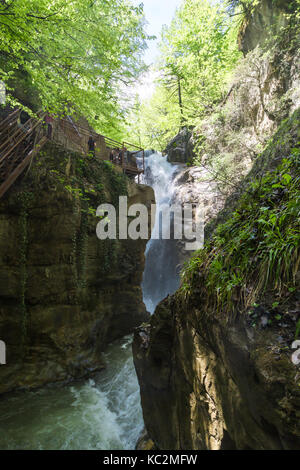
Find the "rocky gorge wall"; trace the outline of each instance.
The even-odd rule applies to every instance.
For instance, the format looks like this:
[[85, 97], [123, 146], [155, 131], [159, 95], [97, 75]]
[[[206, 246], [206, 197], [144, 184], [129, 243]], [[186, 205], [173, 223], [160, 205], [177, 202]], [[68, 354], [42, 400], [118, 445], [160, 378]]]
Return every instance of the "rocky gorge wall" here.
[[[294, 2], [283, 2], [275, 0], [260, 0], [251, 13], [242, 20], [239, 35], [239, 47], [245, 58], [240, 59], [224, 92], [224, 99], [204, 116], [196, 127], [183, 128], [166, 147], [168, 161], [175, 163], [187, 163], [191, 173], [202, 168], [204, 173], [209, 173], [207, 178], [217, 184], [221, 195], [228, 196], [248, 173], [254, 162], [282, 121], [300, 107], [300, 70], [299, 37], [296, 13], [292, 14]], [[197, 165], [194, 170], [193, 165]]]
[[[205, 230], [209, 248], [202, 254], [195, 255], [186, 271], [191, 273], [187, 280], [183, 278], [181, 289], [158, 306], [149, 324], [137, 329], [133, 347], [135, 364], [141, 389], [141, 397], [147, 437], [159, 449], [298, 449], [300, 445], [299, 410], [299, 366], [291, 360], [300, 311], [299, 284], [299, 204], [296, 210], [299, 192], [299, 72], [298, 33], [290, 36], [288, 44], [284, 33], [274, 54], [265, 55], [253, 49], [266, 40], [267, 27], [276, 20], [277, 34], [285, 24], [281, 20], [287, 3], [262, 0], [241, 31], [239, 40], [246, 57], [239, 67], [236, 78], [224, 102], [190, 135], [185, 129], [169, 144], [170, 161], [191, 162], [191, 145], [197, 136], [203, 141], [198, 148], [197, 166], [188, 168], [178, 176], [176, 200], [184, 202], [196, 202], [205, 206]], [[253, 240], [253, 250], [266, 244], [267, 236], [275, 237], [275, 231], [282, 242], [280, 249], [271, 244], [267, 251], [269, 258], [274, 255], [274, 260], [262, 266], [260, 256], [254, 256], [246, 261], [244, 256], [247, 244]], [[281, 200], [292, 188], [282, 183], [284, 174], [297, 191], [286, 206]], [[276, 215], [269, 231], [259, 230], [259, 224], [274, 211]], [[283, 272], [284, 260], [279, 256], [288, 246], [293, 254]], [[279, 219], [286, 207], [296, 207], [288, 219]], [[230, 252], [223, 246], [225, 238], [232, 241]], [[271, 187], [263, 188], [264, 177], [272, 182]], [[249, 220], [254, 221], [250, 231], [245, 228]], [[274, 228], [280, 220], [286, 220], [282, 227]], [[283, 278], [287, 274], [291, 276], [291, 285]], [[290, 246], [290, 233], [296, 236]], [[258, 188], [256, 193], [251, 192], [252, 185]], [[283, 234], [291, 222], [291, 231]], [[291, 161], [295, 167], [290, 174]], [[254, 212], [255, 203], [260, 214]], [[234, 252], [237, 256], [231, 261]]]
[[[205, 321], [198, 303], [183, 305], [177, 300], [172, 298], [163, 302], [158, 308], [148, 330], [143, 328], [136, 332], [134, 347], [135, 362], [141, 387], [142, 403], [146, 428], [156, 447], [162, 450], [174, 449], [185, 450], [243, 450], [298, 449], [300, 444], [299, 423], [299, 394], [298, 387], [299, 373], [287, 354], [281, 354], [285, 344], [278, 341], [279, 331], [256, 331], [242, 319], [225, 327], [215, 316]], [[140, 341], [140, 330], [150, 336], [150, 346], [146, 351]], [[289, 339], [290, 343], [293, 339], [292, 334]]]
[[[289, 248], [294, 254], [284, 267], [283, 257], [275, 262], [273, 269], [262, 263], [255, 247], [265, 245], [263, 230], [258, 236], [256, 228], [251, 231], [254, 241], [252, 246], [251, 235], [243, 233], [244, 227], [238, 225], [234, 214], [240, 214], [246, 206], [249, 214], [241, 217], [244, 222], [253, 218], [255, 203], [259, 208], [267, 206], [265, 198], [275, 207], [280, 219], [281, 199], [287, 196], [287, 189], [278, 190], [273, 175], [275, 171], [279, 180], [285, 172], [279, 168], [288, 155], [293, 155], [294, 173], [292, 177], [297, 196], [289, 204], [296, 208], [299, 195], [299, 148], [299, 112], [284, 123], [254, 167], [248, 181], [247, 191], [242, 203], [238, 198], [230, 203], [231, 216], [224, 210], [228, 224], [216, 236], [202, 258], [200, 252], [191, 262], [189, 279], [185, 279], [181, 289], [158, 306], [148, 325], [142, 325], [136, 332], [133, 346], [134, 360], [140, 385], [143, 414], [148, 437], [158, 449], [207, 449], [211, 450], [230, 449], [298, 449], [300, 444], [299, 411], [300, 400], [299, 387], [299, 362], [292, 362], [293, 347], [300, 311], [299, 280], [299, 208], [291, 211], [293, 215], [286, 224], [291, 223], [291, 233], [295, 233], [295, 240]], [[260, 182], [262, 170], [271, 180], [271, 188], [260, 188], [261, 193], [251, 193], [250, 188], [257, 177]], [[230, 255], [222, 244], [226, 235], [229, 240], [237, 240], [235, 264], [230, 261]], [[246, 262], [249, 274], [242, 271], [247, 244], [252, 247], [253, 257]], [[291, 278], [289, 283], [284, 277], [278, 278], [276, 274], [280, 268]], [[222, 251], [216, 260], [218, 242]], [[268, 257], [274, 251], [271, 246], [266, 251]], [[209, 263], [213, 264], [214, 271], [209, 275]], [[219, 266], [222, 259], [228, 260], [223, 266]], [[283, 209], [289, 206], [282, 202]], [[219, 300], [222, 292], [224, 300]], [[222, 220], [222, 210], [219, 215]], [[268, 287], [263, 286], [268, 281]]]
[[144, 266], [144, 255], [146, 240], [110, 240], [100, 241], [95, 234], [98, 220], [94, 213], [100, 203], [109, 202], [117, 205], [119, 195], [128, 195], [129, 204], [139, 202], [148, 206], [154, 202], [154, 194], [151, 188], [133, 183], [119, 171], [107, 163], [66, 151], [58, 146], [49, 143], [37, 157], [26, 177], [16, 183], [0, 202], [0, 339], [6, 343], [7, 364], [0, 367], [0, 393], [22, 388], [32, 388], [54, 382], [70, 380], [84, 376], [104, 367], [101, 353], [110, 342], [129, 333], [148, 317], [142, 300], [141, 283]]

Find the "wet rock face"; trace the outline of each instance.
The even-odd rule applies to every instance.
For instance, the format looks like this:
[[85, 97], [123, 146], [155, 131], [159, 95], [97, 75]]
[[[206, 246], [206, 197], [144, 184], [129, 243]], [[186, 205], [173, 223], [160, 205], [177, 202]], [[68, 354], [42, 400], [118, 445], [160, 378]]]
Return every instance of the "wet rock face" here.
[[[7, 364], [0, 367], [0, 393], [24, 387], [30, 388], [53, 382], [69, 380], [85, 376], [103, 367], [101, 353], [108, 343], [129, 333], [137, 326], [148, 318], [142, 299], [141, 283], [144, 266], [144, 255], [146, 240], [100, 241], [96, 235], [96, 226], [99, 220], [94, 216], [82, 211], [80, 198], [64, 188], [50, 176], [51, 172], [44, 162], [40, 169], [38, 165], [32, 168], [29, 178], [16, 185], [0, 203], [0, 339], [6, 342]], [[153, 189], [128, 182], [128, 204], [139, 202], [148, 205], [154, 202]], [[103, 195], [103, 184], [108, 197], [115, 191], [109, 178], [104, 178], [98, 190], [95, 183], [87, 179], [83, 181], [86, 191], [90, 188], [97, 208], [97, 198]], [[97, 180], [97, 162], [90, 170]], [[26, 204], [26, 195], [31, 195], [30, 204]], [[62, 156], [56, 155], [58, 165]]]
[[141, 434], [136, 445], [135, 450], [156, 450], [153, 442], [149, 437], [145, 429], [144, 429]]
[[172, 203], [185, 204], [192, 204], [201, 205], [204, 209], [205, 224], [206, 224], [219, 213], [220, 210], [224, 207], [225, 197], [219, 190], [218, 184], [209, 170], [203, 167], [195, 166], [186, 169], [178, 174], [180, 175], [175, 177], [174, 182], [175, 189], [173, 197]]
[[159, 305], [148, 329], [149, 339], [147, 348], [141, 338], [140, 330], [136, 331], [133, 349], [135, 364], [141, 388], [141, 395], [145, 424], [149, 435], [159, 449], [298, 449], [300, 442], [300, 434], [298, 416], [300, 397], [297, 383], [299, 379], [299, 369], [292, 363], [289, 350], [278, 355], [274, 348], [278, 341], [278, 333], [276, 329], [264, 330], [255, 330], [241, 320], [226, 327], [215, 318], [203, 320], [203, 316], [193, 305], [185, 306], [174, 298], [169, 298]]
[[[295, 268], [295, 283], [292, 296], [283, 297], [279, 306], [280, 294], [273, 284], [256, 294], [255, 305], [242, 307], [239, 292], [232, 296], [233, 303], [229, 310], [225, 302], [225, 310], [218, 301], [219, 284], [207, 284], [207, 270], [203, 267], [194, 271], [194, 281], [188, 285], [189, 280], [185, 279], [183, 289], [159, 304], [149, 324], [136, 331], [133, 348], [135, 365], [140, 383], [143, 412], [148, 434], [158, 449], [298, 449], [300, 444], [299, 409], [300, 401], [299, 384], [300, 378], [298, 342], [294, 340], [300, 310], [299, 273]], [[258, 176], [276, 168], [299, 140], [299, 123], [298, 112], [289, 121], [285, 121], [250, 173], [241, 190], [247, 190], [247, 184]], [[236, 193], [231, 200], [227, 200], [225, 209], [219, 213], [217, 218], [222, 221], [227, 220], [236, 208], [240, 193]], [[189, 173], [183, 173], [181, 182], [190, 183]], [[208, 256], [213, 257], [214, 244]], [[217, 227], [219, 220], [210, 222]], [[247, 287], [252, 289], [251, 281]], [[250, 197], [248, 204], [253, 204]]]
[[[196, 167], [196, 166], [180, 170], [178, 174], [174, 179], [174, 191], [171, 203], [184, 205], [187, 204], [192, 204], [203, 209], [204, 224], [205, 226], [223, 209], [226, 197], [220, 192], [217, 182], [213, 178], [211, 173], [205, 167]], [[178, 252], [179, 256], [179, 262], [181, 266], [190, 257], [191, 253], [185, 250], [185, 244], [187, 240], [183, 239], [177, 241]]]
[[[180, 292], [162, 302], [158, 307], [148, 326], [136, 330], [133, 348], [135, 365], [140, 385], [143, 411], [147, 433], [158, 449], [298, 449], [300, 445], [299, 410], [300, 400], [299, 387], [300, 373], [298, 361], [299, 353], [294, 342], [296, 325], [295, 320], [289, 325], [285, 313], [283, 325], [269, 325], [270, 309], [263, 305], [254, 310], [255, 320], [246, 320], [248, 312], [241, 312], [237, 305], [233, 308], [229, 319], [225, 312], [212, 308], [208, 311], [204, 279], [199, 275], [199, 286], [187, 301]], [[277, 138], [278, 146], [272, 144], [248, 175], [252, 165], [248, 150], [237, 163], [245, 161], [243, 172], [235, 167], [239, 184], [225, 203], [225, 210], [221, 211], [224, 200], [217, 187], [202, 168], [190, 168], [178, 175], [176, 183], [177, 191], [173, 198], [186, 202], [205, 203], [208, 209], [206, 220], [209, 233], [220, 223], [228, 219], [248, 181], [263, 173], [267, 167], [274, 168], [282, 158], [290, 154], [294, 138], [298, 140], [298, 118], [295, 112], [295, 122], [291, 127], [281, 128]], [[276, 76], [269, 62], [262, 63], [261, 70], [263, 103], [256, 88], [246, 82], [244, 90], [247, 100], [241, 108], [241, 124], [245, 116], [246, 107], [253, 108], [254, 126], [269, 135], [274, 132], [278, 123], [271, 119], [265, 108], [271, 109], [272, 97], [291, 89], [292, 104], [286, 111], [292, 111], [299, 106], [298, 87], [299, 58], [298, 53], [290, 57], [288, 77]], [[263, 36], [269, 24], [273, 22], [268, 9], [272, 5], [284, 8], [287, 1], [260, 1], [262, 7], [247, 24], [242, 37], [244, 51], [249, 51], [264, 42]], [[299, 315], [299, 297], [287, 309]], [[184, 145], [177, 145], [177, 136], [172, 144], [184, 154]], [[270, 306], [277, 300], [276, 295], [273, 290], [270, 296]], [[208, 127], [206, 138], [213, 134], [215, 127]], [[228, 99], [229, 104], [234, 104], [235, 97], [232, 93]], [[216, 154], [223, 152], [222, 146], [216, 148]], [[264, 293], [262, 302], [266, 301], [268, 293]], [[224, 123], [220, 122], [220, 131], [224, 130]], [[243, 126], [249, 126], [245, 118]], [[248, 173], [245, 182], [241, 181]], [[238, 124], [234, 116], [233, 123]]]
[[178, 134], [168, 145], [165, 150], [167, 157], [168, 161], [172, 163], [184, 163], [191, 162], [193, 158], [194, 154], [193, 147], [192, 132], [186, 128], [183, 128]]
[[281, 28], [287, 25], [287, 22], [284, 13], [289, 11], [289, 3], [292, 4], [292, 2], [287, 2], [284, 0], [262, 0], [259, 5], [259, 8], [256, 9], [251, 17], [251, 21], [246, 21], [239, 35], [239, 46], [241, 51], [245, 54], [254, 49], [258, 45], [263, 45], [268, 38], [270, 33], [275, 35], [279, 33]]

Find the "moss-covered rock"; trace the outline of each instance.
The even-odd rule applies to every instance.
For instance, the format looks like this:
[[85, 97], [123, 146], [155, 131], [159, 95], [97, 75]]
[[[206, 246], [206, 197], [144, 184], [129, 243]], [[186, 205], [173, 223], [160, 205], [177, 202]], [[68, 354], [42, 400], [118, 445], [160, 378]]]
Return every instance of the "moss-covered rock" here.
[[17, 182], [0, 202], [0, 337], [7, 345], [7, 365], [0, 368], [0, 393], [24, 387], [31, 388], [51, 382], [70, 380], [84, 376], [104, 366], [101, 354], [109, 342], [129, 333], [147, 317], [140, 286], [144, 267], [144, 253], [146, 240], [112, 240], [100, 241], [96, 235], [97, 219], [94, 212], [100, 203], [109, 202], [116, 204], [119, 196], [128, 194], [129, 204], [137, 201], [146, 204], [153, 202], [154, 196], [151, 188], [132, 183], [120, 172], [108, 163], [70, 153], [50, 142], [37, 157], [26, 177]]

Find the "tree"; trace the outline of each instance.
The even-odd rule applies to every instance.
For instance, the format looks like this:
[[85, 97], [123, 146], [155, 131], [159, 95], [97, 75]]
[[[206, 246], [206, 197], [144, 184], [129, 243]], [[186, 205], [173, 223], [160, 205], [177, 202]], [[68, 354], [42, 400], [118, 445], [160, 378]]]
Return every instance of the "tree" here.
[[118, 101], [118, 91], [121, 83], [131, 84], [144, 68], [141, 57], [142, 53], [146, 46], [146, 39], [142, 6], [133, 7], [128, 0], [51, 0], [0, 0], [0, 36], [1, 44], [0, 67], [0, 78], [7, 86], [9, 103], [16, 105], [22, 104], [18, 98], [17, 84], [20, 79], [26, 79], [27, 85], [36, 91], [38, 96], [39, 106], [54, 113], [79, 113], [86, 116], [92, 124], [103, 132], [113, 126], [117, 132], [122, 119], [122, 109]]
[[226, 11], [221, 2], [214, 2], [207, 0], [185, 0], [182, 5], [177, 11], [170, 26], [164, 28], [162, 33], [160, 70], [171, 70], [174, 76], [180, 77], [181, 105], [185, 121], [189, 124], [193, 125], [199, 116], [220, 99], [225, 90], [228, 76], [239, 56], [236, 42], [237, 30], [235, 22]]
[[178, 107], [177, 98], [174, 94], [171, 98], [168, 91], [164, 86], [157, 86], [151, 99], [136, 105], [127, 118], [128, 127], [127, 132], [127, 138], [148, 149], [155, 149], [162, 152], [166, 147], [167, 143], [171, 140], [178, 131], [180, 124], [180, 112]]
[[205, 114], [209, 113], [216, 104], [222, 101], [228, 91], [228, 84], [235, 65], [240, 55], [237, 44], [237, 34], [238, 30], [236, 18], [230, 16], [223, 3], [212, 0], [184, 0], [181, 6], [176, 12], [170, 26], [163, 28], [160, 48], [161, 52], [157, 67], [160, 73], [160, 79], [152, 99], [142, 104], [140, 108], [140, 118], [135, 123], [141, 126], [141, 139], [143, 145], [163, 150], [169, 141], [177, 134], [179, 129], [185, 126], [196, 126]]
[[181, 128], [183, 127], [185, 122], [183, 102], [182, 93], [182, 86], [181, 84], [184, 77], [178, 68], [174, 64], [170, 63], [171, 64], [166, 64], [166, 67], [162, 75], [161, 82], [171, 93], [171, 96], [178, 95], [178, 104], [180, 112], [180, 120]]

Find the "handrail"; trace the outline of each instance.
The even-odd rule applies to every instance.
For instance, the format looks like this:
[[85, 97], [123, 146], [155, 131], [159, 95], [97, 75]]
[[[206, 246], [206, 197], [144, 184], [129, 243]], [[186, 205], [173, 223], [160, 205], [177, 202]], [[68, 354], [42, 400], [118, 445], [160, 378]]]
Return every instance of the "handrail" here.
[[[22, 135], [22, 132], [24, 135], [24, 129], [25, 131], [27, 126], [28, 128], [28, 124], [34, 123], [36, 120], [36, 118], [32, 117], [26, 121], [27, 122], [17, 128], [12, 135], [9, 136], [0, 146], [0, 150], [6, 145], [8, 141], [17, 137], [18, 137], [18, 134]], [[41, 113], [40, 117], [39, 115], [39, 120], [43, 119], [46, 113]], [[27, 132], [26, 132], [27, 134], [29, 133]]]
[[15, 114], [19, 113], [19, 111], [21, 110], [17, 109], [15, 110], [11, 113], [3, 120], [0, 123], [0, 128], [3, 127], [4, 123], [6, 125], [7, 120], [9, 122], [12, 117], [14, 117]]
[[[2, 154], [0, 158], [0, 198], [2, 197], [28, 165], [33, 157], [48, 140], [47, 136], [40, 132], [46, 112], [37, 112], [38, 118], [32, 117], [27, 120], [22, 126], [18, 125], [18, 115], [21, 110], [17, 109], [0, 122], [1, 133], [4, 140], [0, 144], [0, 151]], [[91, 135], [97, 138], [102, 138], [106, 149], [117, 148], [121, 149], [121, 164], [124, 173], [131, 175], [139, 175], [144, 172], [144, 149], [136, 145], [124, 141], [122, 143], [110, 138], [97, 133], [93, 130], [85, 128], [64, 119], [59, 121], [65, 123], [74, 130], [81, 139], [81, 130], [85, 136]], [[143, 169], [138, 168], [125, 162], [124, 156], [126, 147], [137, 149], [134, 153], [143, 152]], [[85, 151], [81, 144], [78, 144], [82, 149], [84, 153]]]
[[[90, 135], [103, 138], [110, 143], [117, 144], [119, 148], [124, 148], [124, 144], [125, 144], [130, 147], [133, 147], [141, 151], [145, 150], [141, 147], [131, 143], [125, 141], [121, 142], [116, 140], [109, 137], [107, 137], [92, 130], [87, 129], [80, 125], [76, 124], [76, 128], [83, 131], [86, 135]], [[64, 122], [71, 127], [72, 125], [69, 121], [65, 119], [61, 119], [62, 122]]]
[[32, 159], [40, 150], [47, 141], [48, 140], [46, 136], [45, 136], [41, 138], [41, 139], [35, 147], [31, 150], [29, 152], [23, 159], [12, 171], [7, 177], [5, 181], [0, 185], [0, 199], [13, 184], [20, 175], [24, 172], [25, 168], [29, 165], [32, 160]]
[[68, 121], [67, 121], [71, 126], [72, 124], [72, 126], [76, 131], [79, 137], [81, 137], [80, 132], [79, 134], [78, 128], [73, 121], [71, 117], [68, 116]]
[[[143, 148], [134, 144], [125, 141], [121, 142], [106, 136], [97, 133], [93, 130], [87, 129], [80, 125], [76, 124], [76, 128], [78, 129], [86, 135], [90, 135], [96, 137], [100, 137], [104, 139], [105, 145], [109, 148], [119, 148], [122, 153], [122, 165], [123, 169], [127, 169], [128, 165], [124, 165], [124, 152], [126, 147], [137, 149], [136, 151], [132, 152], [133, 154], [137, 153], [142, 152], [143, 164], [143, 168], [142, 172], [144, 172], [145, 164], [145, 153]], [[69, 121], [65, 119], [61, 119], [60, 121], [67, 124], [69, 127], [73, 127]]]
[[[34, 124], [34, 118], [31, 118], [11, 136], [0, 146], [0, 152], [2, 148], [6, 143], [12, 139], [20, 137], [20, 138], [0, 159], [0, 164], [1, 164], [3, 160], [9, 156], [10, 154], [24, 139], [29, 137], [36, 128], [42, 121], [42, 118], [37, 121]], [[33, 125], [28, 132], [24, 132], [26, 129], [25, 124], [27, 127], [29, 123], [33, 123]]]
[[133, 144], [126, 142], [122, 142], [125, 144], [131, 146], [129, 147], [133, 147], [139, 150], [139, 151], [143, 151], [144, 149], [141, 147], [134, 144]]
[[[21, 127], [20, 127], [11, 135], [3, 142], [0, 149], [4, 148], [4, 145], [12, 144], [2, 156], [0, 160], [0, 196], [1, 198], [22, 173], [29, 164], [33, 157], [38, 152], [48, 139], [45, 135], [40, 135], [38, 128], [41, 129], [41, 127], [45, 113], [43, 113], [38, 120], [31, 118]], [[6, 127], [3, 131], [8, 130], [10, 120], [6, 120]], [[29, 140], [34, 135], [36, 136], [33, 143]], [[30, 130], [25, 128], [30, 124]], [[37, 135], [39, 139], [37, 142]]]

